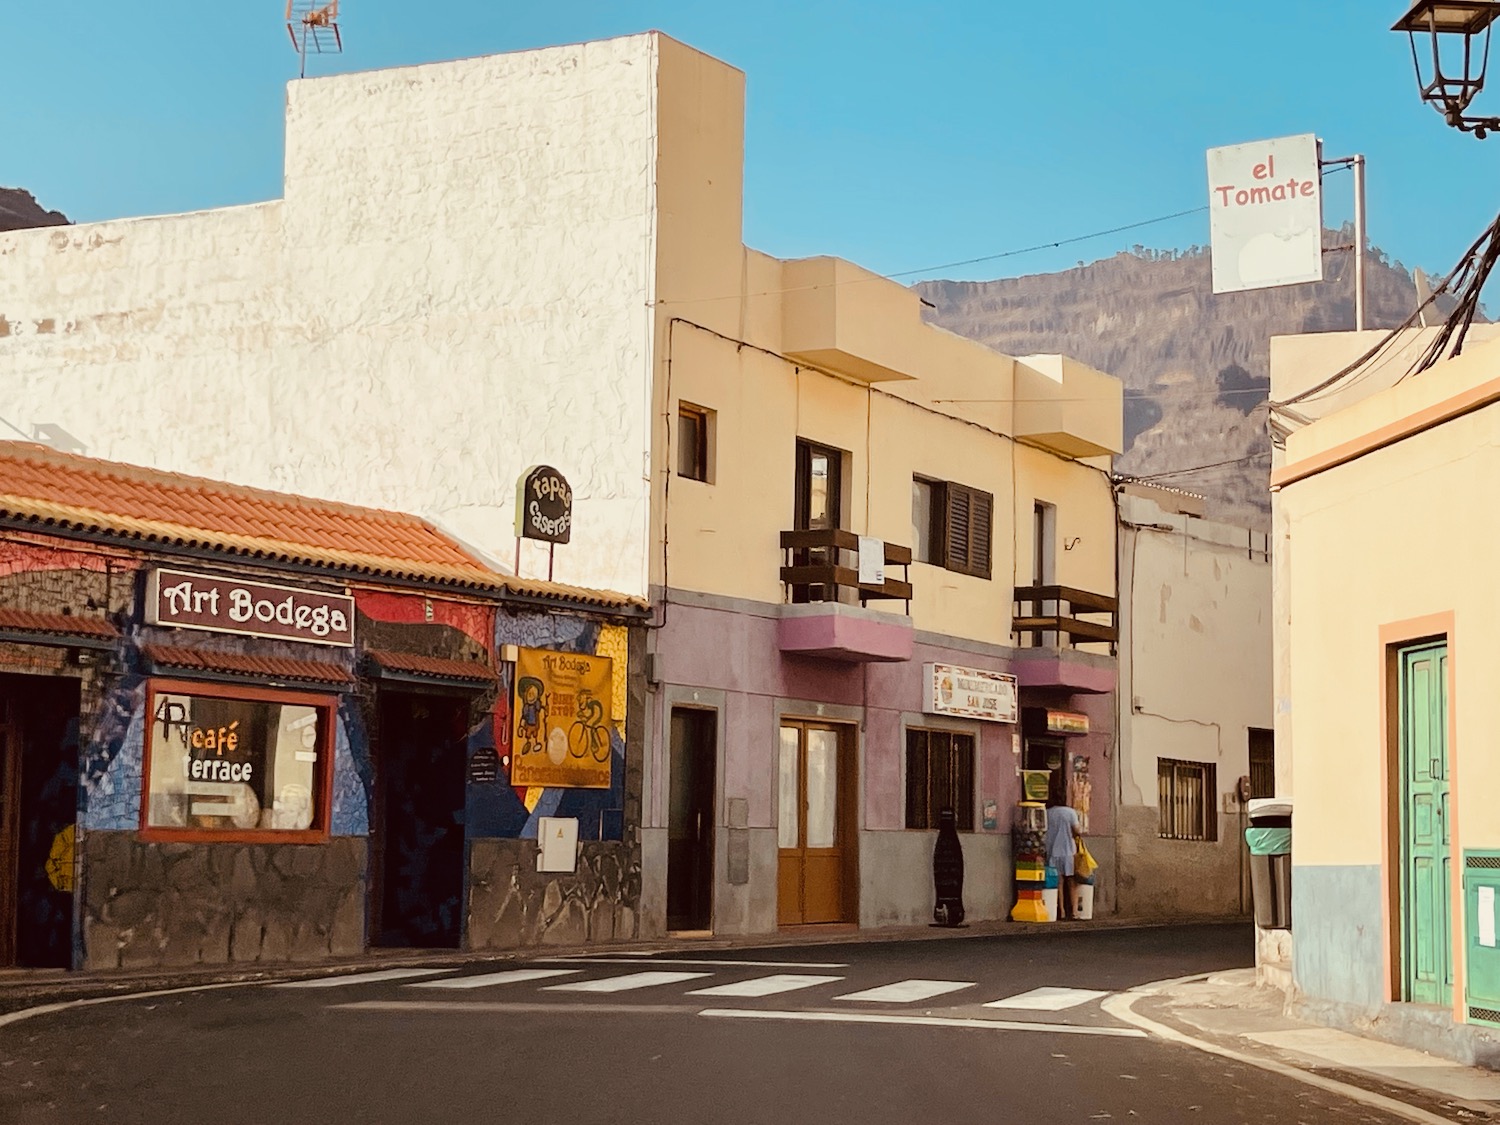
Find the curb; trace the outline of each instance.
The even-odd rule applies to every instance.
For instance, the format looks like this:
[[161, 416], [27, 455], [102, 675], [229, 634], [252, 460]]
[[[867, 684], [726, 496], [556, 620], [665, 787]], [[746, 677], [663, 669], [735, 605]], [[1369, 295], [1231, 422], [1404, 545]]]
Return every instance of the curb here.
[[1207, 1040], [1198, 1038], [1135, 1012], [1132, 1005], [1148, 996], [1159, 995], [1177, 985], [1205, 980], [1213, 974], [1199, 974], [1195, 976], [1167, 980], [1139, 986], [1101, 1001], [1101, 1009], [1118, 1019], [1163, 1040], [1192, 1048], [1286, 1077], [1423, 1125], [1453, 1125], [1451, 1119], [1394, 1098], [1275, 1060], [1238, 1051]]

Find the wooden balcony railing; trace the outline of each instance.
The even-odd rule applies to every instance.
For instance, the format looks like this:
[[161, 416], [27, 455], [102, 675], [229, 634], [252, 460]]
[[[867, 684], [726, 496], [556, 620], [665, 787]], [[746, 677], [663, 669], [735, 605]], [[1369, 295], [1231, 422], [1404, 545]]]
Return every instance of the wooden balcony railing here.
[[1036, 647], [1044, 647], [1048, 633], [1054, 635], [1061, 646], [1065, 637], [1068, 645], [1087, 643], [1115, 643], [1118, 639], [1117, 598], [1059, 585], [1015, 587], [1015, 614], [1012, 627], [1017, 634], [1030, 637], [1030, 643]]
[[[892, 599], [905, 601], [908, 615], [912, 590], [908, 569], [913, 557], [910, 548], [889, 543], [883, 543], [886, 574], [884, 584], [862, 584], [859, 580], [858, 560], [859, 535], [840, 529], [781, 531], [780, 544], [785, 557], [780, 572], [781, 581], [789, 588], [789, 600], [795, 602], [838, 602], [843, 591], [854, 591], [861, 606], [869, 600]], [[891, 576], [889, 567], [902, 567], [902, 576], [899, 581]]]

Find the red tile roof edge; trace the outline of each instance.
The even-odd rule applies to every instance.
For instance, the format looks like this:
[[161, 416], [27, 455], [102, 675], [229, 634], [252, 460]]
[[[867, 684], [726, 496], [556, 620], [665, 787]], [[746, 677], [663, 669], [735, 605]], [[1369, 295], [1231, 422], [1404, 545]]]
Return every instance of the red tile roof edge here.
[[118, 637], [119, 631], [115, 626], [102, 618], [70, 614], [37, 612], [11, 608], [0, 608], [0, 629], [32, 633], [111, 639]]
[[483, 683], [495, 681], [498, 677], [495, 671], [489, 666], [476, 660], [463, 660], [438, 657], [421, 654], [372, 649], [366, 651], [366, 656], [383, 668], [391, 671], [449, 679], [457, 679]]
[[268, 679], [300, 681], [319, 684], [347, 686], [354, 684], [353, 676], [346, 668], [330, 661], [311, 659], [263, 656], [166, 645], [141, 645], [143, 653], [156, 667], [189, 671], [202, 671], [255, 676]]

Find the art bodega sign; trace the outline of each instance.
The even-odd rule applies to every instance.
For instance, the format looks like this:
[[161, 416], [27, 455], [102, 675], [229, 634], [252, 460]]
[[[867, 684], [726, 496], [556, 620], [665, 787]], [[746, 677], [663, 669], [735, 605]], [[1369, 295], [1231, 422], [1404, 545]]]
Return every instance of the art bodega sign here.
[[1208, 150], [1207, 155], [1212, 253], [1213, 292], [1224, 293], [1322, 280], [1322, 208], [1319, 145], [1315, 135], [1307, 134]]
[[944, 714], [996, 722], [1015, 723], [1018, 716], [1017, 681], [1014, 675], [935, 663], [923, 665], [926, 690], [926, 712], [934, 714]]
[[584, 788], [608, 788], [611, 781], [611, 749], [613, 682], [613, 661], [605, 657], [522, 648], [518, 653], [515, 676], [511, 784], [517, 786]]
[[516, 514], [516, 533], [518, 537], [563, 544], [570, 542], [573, 497], [569, 484], [560, 472], [548, 466], [540, 465], [532, 468], [523, 475], [518, 483]]
[[343, 647], [354, 645], [354, 599], [348, 596], [161, 568], [150, 573], [145, 611], [147, 624], [231, 633]]

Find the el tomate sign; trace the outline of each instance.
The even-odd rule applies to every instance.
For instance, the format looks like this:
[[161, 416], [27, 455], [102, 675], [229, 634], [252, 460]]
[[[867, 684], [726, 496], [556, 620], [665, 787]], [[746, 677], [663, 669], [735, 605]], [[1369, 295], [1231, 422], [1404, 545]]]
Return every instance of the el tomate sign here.
[[1314, 134], [1306, 134], [1208, 150], [1207, 158], [1212, 255], [1213, 292], [1224, 293], [1322, 280], [1322, 210], [1319, 142]]
[[354, 599], [347, 595], [326, 593], [226, 577], [158, 568], [149, 575], [145, 617], [148, 624], [287, 640], [341, 647], [353, 647]]

